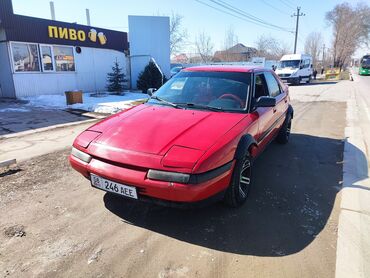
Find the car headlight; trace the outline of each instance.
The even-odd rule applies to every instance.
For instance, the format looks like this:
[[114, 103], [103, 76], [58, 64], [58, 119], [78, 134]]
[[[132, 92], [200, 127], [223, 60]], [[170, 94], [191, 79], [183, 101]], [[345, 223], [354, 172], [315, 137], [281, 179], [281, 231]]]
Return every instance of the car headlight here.
[[150, 169], [148, 172], [147, 176], [149, 179], [156, 180], [172, 182], [183, 183], [188, 183], [190, 179], [190, 174], [181, 173], [164, 171]]
[[295, 77], [297, 73], [297, 70], [295, 73], [294, 71], [291, 75], [291, 77]]
[[71, 155], [72, 155], [77, 158], [87, 163], [89, 163], [91, 161], [92, 157], [88, 154], [81, 151], [73, 147], [72, 148]]

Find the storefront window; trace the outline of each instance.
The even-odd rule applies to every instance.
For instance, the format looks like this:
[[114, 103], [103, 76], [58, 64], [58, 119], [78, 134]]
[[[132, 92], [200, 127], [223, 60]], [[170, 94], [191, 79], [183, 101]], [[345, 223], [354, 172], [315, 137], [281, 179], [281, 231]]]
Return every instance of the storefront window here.
[[43, 71], [54, 71], [53, 59], [52, 50], [51, 46], [46, 46], [42, 45], [41, 47], [40, 45], [42, 59], [42, 63]]
[[14, 67], [14, 71], [17, 72], [27, 72], [40, 71], [39, 58], [39, 54], [37, 44], [17, 43], [13, 43], [11, 44], [13, 59]]
[[73, 47], [55, 46], [53, 47], [54, 57], [55, 61], [56, 71], [75, 71], [75, 65], [73, 51]]

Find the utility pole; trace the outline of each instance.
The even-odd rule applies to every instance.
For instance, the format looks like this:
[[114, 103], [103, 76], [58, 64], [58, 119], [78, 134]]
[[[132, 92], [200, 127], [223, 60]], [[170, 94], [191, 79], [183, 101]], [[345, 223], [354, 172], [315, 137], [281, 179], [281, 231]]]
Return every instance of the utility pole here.
[[323, 49], [322, 62], [323, 67], [324, 67], [325, 59], [325, 44], [323, 44]]
[[305, 16], [305, 14], [304, 13], [300, 13], [300, 11], [301, 7], [297, 7], [297, 13], [292, 15], [292, 17], [297, 17], [296, 24], [295, 40], [294, 49], [294, 54], [296, 54], [297, 42], [298, 35], [299, 19], [300, 16]]
[[55, 16], [55, 12], [54, 3], [53, 1], [50, 1], [50, 6], [51, 18], [52, 20], [56, 20]]
[[89, 9], [86, 9], [86, 14], [87, 26], [91, 26], [90, 17], [90, 13]]

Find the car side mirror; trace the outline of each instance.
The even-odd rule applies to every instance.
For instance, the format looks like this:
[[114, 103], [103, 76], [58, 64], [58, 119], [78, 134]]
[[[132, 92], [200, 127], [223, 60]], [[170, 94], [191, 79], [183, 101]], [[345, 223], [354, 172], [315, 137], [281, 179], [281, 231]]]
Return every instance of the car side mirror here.
[[272, 107], [276, 106], [276, 99], [272, 97], [266, 96], [261, 96], [263, 97], [259, 97], [254, 104], [254, 108], [263, 107]]
[[150, 96], [152, 96], [157, 89], [155, 88], [150, 88], [147, 90], [147, 94]]
[[304, 66], [300, 65], [299, 69], [303, 69], [303, 67]]

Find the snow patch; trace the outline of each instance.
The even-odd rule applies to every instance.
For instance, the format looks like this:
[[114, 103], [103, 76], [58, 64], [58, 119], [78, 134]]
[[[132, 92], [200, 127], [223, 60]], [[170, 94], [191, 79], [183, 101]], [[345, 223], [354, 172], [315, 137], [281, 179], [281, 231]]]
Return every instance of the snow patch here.
[[3, 108], [5, 109], [0, 109], [0, 113], [5, 112], [30, 112], [31, 110], [23, 108]]
[[65, 95], [43, 95], [32, 97], [27, 97], [22, 99], [28, 101], [28, 105], [36, 107], [48, 108], [61, 109], [68, 109], [66, 108], [79, 109], [99, 113], [108, 113], [113, 114], [131, 107], [137, 105], [137, 102], [140, 101], [144, 102], [148, 97], [147, 95], [141, 93], [125, 92], [125, 95], [111, 95], [107, 94], [99, 97], [93, 97], [87, 93], [83, 94], [83, 103], [68, 105], [66, 103], [66, 99]]

